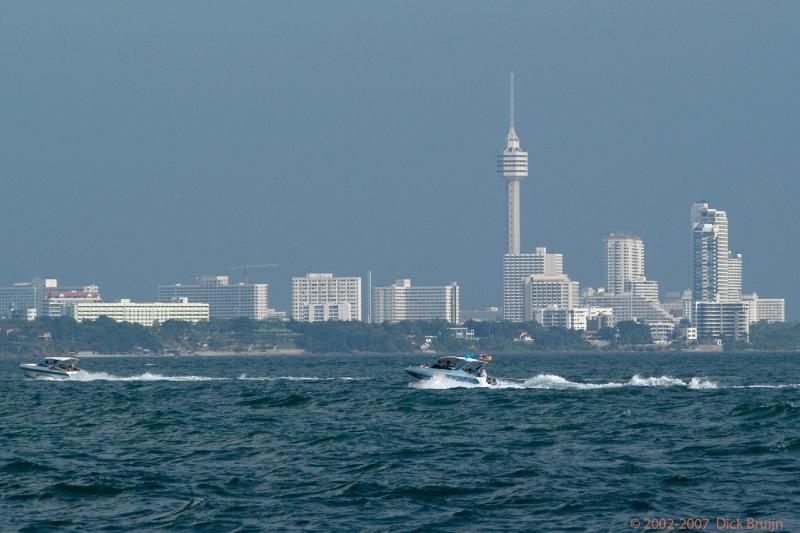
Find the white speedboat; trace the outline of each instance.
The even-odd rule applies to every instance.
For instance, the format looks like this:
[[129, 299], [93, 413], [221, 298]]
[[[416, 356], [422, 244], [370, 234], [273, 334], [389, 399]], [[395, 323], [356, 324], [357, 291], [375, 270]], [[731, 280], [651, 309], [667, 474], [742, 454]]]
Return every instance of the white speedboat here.
[[36, 363], [26, 363], [20, 364], [19, 368], [23, 370], [27, 377], [39, 379], [67, 379], [81, 371], [77, 366], [78, 359], [70, 357], [47, 357]]
[[424, 363], [418, 366], [410, 366], [405, 368], [406, 372], [416, 379], [422, 380], [440, 377], [461, 382], [479, 385], [496, 385], [498, 380], [487, 376], [485, 367], [492, 359], [492, 355], [482, 354], [478, 356], [468, 353], [463, 356], [449, 356], [441, 357], [433, 364]]

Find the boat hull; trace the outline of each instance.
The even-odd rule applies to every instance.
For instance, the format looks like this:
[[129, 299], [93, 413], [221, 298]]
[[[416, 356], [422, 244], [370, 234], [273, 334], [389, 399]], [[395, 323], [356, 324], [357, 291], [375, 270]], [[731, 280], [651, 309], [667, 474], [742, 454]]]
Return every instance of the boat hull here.
[[437, 369], [428, 367], [410, 366], [403, 369], [414, 378], [420, 380], [430, 379], [436, 377], [440, 377], [460, 382], [479, 385], [485, 383], [481, 378], [460, 370]]
[[34, 379], [69, 379], [73, 374], [77, 374], [79, 371], [54, 370], [49, 368], [34, 364], [29, 364], [23, 363], [18, 367], [24, 372], [27, 377]]

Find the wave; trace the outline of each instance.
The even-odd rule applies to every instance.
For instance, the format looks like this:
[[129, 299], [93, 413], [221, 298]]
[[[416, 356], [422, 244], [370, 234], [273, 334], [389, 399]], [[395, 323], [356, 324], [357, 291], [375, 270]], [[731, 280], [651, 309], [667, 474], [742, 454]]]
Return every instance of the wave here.
[[411, 387], [421, 389], [479, 388], [502, 389], [538, 389], [581, 390], [609, 389], [627, 387], [682, 387], [695, 390], [716, 389], [720, 386], [716, 383], [703, 377], [692, 377], [688, 382], [671, 376], [643, 377], [637, 374], [625, 382], [615, 382], [599, 383], [571, 381], [561, 376], [554, 374], [540, 374], [523, 380], [498, 378], [496, 386], [485, 383], [477, 384], [466, 383], [450, 379], [444, 376], [436, 376], [426, 380], [410, 383]]

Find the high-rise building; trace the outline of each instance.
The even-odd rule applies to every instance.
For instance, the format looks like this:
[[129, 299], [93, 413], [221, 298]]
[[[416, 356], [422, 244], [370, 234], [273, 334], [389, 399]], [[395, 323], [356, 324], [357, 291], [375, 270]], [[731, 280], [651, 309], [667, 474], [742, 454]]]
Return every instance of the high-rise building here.
[[728, 271], [727, 301], [737, 301], [742, 299], [742, 283], [743, 259], [741, 253], [735, 253], [730, 252], [727, 263]]
[[549, 253], [545, 247], [537, 247], [534, 253], [505, 254], [503, 264], [504, 285], [503, 289], [503, 319], [520, 322], [524, 320], [524, 279], [535, 274], [558, 275], [563, 274], [563, 256], [559, 253]]
[[[60, 287], [56, 278], [35, 278], [28, 282], [17, 283], [9, 287], [0, 287], [0, 318], [24, 318], [32, 316], [48, 316], [47, 299], [54, 292], [62, 293], [84, 291], [85, 287]], [[98, 291], [97, 286], [90, 286]]]
[[724, 341], [747, 342], [749, 338], [749, 326], [757, 312], [757, 304], [742, 300], [742, 254], [732, 254], [729, 247], [729, 231], [727, 213], [722, 210], [711, 208], [707, 202], [698, 202], [692, 205], [691, 216], [693, 251], [693, 307], [692, 320], [698, 331], [698, 339], [702, 342], [720, 342]]
[[742, 285], [742, 254], [732, 254], [729, 248], [729, 233], [727, 213], [722, 210], [711, 208], [707, 202], [699, 202], [692, 205], [691, 216], [693, 247], [693, 297], [696, 302], [734, 302], [740, 300]]
[[524, 278], [524, 320], [534, 320], [536, 310], [552, 306], [562, 309], [569, 309], [578, 306], [580, 297], [579, 282], [571, 281], [567, 275], [561, 274], [552, 275], [542, 274], [536, 274]]
[[330, 273], [310, 273], [303, 277], [292, 277], [292, 319], [299, 321], [338, 320], [358, 320], [362, 320], [361, 303], [362, 298], [361, 289], [361, 277], [335, 277]]
[[618, 234], [612, 233], [604, 236], [606, 265], [606, 289], [611, 294], [620, 294], [626, 291], [625, 282], [637, 281], [645, 279], [644, 266], [644, 245], [642, 240], [639, 236], [630, 234]]
[[380, 323], [386, 321], [419, 320], [444, 320], [456, 324], [460, 322], [460, 288], [456, 282], [442, 286], [412, 286], [411, 279], [400, 279], [390, 286], [380, 287], [375, 287], [372, 292], [372, 323]]
[[528, 176], [528, 154], [521, 146], [519, 138], [515, 130], [514, 109], [514, 80], [513, 72], [510, 76], [510, 87], [509, 110], [510, 125], [505, 146], [498, 155], [498, 172], [504, 179], [506, 183], [507, 238], [506, 254], [520, 254], [520, 179]]
[[248, 283], [230, 284], [228, 276], [221, 275], [207, 276], [198, 276], [193, 284], [184, 285], [180, 284], [158, 286], [158, 301], [163, 302], [175, 301], [180, 298], [188, 298], [189, 302], [209, 303], [210, 309], [210, 315], [212, 319], [223, 319], [246, 318], [258, 320], [264, 320], [270, 316], [270, 311], [268, 307], [268, 285], [264, 283]]

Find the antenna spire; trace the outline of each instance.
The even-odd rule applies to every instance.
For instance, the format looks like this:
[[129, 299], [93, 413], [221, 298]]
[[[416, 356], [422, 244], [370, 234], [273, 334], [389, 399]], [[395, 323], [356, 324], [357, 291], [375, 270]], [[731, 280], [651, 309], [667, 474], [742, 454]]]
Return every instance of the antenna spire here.
[[509, 110], [510, 114], [510, 126], [513, 131], [515, 126], [514, 121], [514, 79], [514, 75], [512, 70], [509, 77], [510, 81], [510, 100], [509, 104], [510, 108]]

